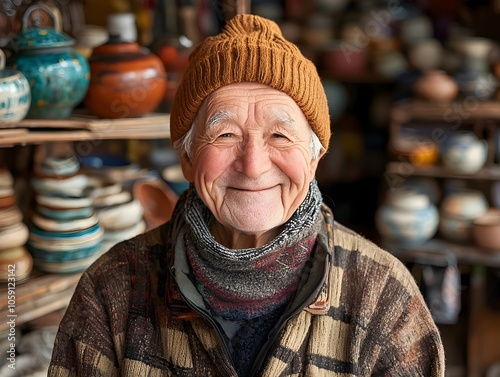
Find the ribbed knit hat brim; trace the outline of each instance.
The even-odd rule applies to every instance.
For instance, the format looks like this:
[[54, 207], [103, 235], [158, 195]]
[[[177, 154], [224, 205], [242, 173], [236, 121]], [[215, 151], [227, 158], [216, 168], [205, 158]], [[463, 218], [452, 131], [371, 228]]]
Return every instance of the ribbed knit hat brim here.
[[324, 148], [328, 149], [330, 137], [330, 120], [325, 92], [315, 66], [311, 61], [304, 57], [296, 45], [285, 40], [278, 25], [271, 21], [258, 16], [245, 14], [237, 15], [228, 22], [220, 34], [208, 38], [194, 50], [190, 57], [190, 63], [177, 90], [171, 110], [170, 124], [171, 130], [171, 138], [173, 142], [182, 137], [190, 128], [203, 100], [211, 93], [222, 86], [242, 82], [254, 82], [264, 84], [288, 94], [300, 107]]

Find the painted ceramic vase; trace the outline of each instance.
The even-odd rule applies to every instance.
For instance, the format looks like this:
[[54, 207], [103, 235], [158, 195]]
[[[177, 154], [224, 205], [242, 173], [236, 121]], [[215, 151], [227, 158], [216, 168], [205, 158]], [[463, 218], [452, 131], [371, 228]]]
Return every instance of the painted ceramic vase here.
[[431, 238], [436, 234], [439, 223], [439, 214], [437, 208], [430, 200], [428, 196], [412, 189], [406, 188], [401, 188], [394, 191], [389, 195], [385, 203], [381, 205], [377, 211], [375, 222], [377, 229], [383, 238], [387, 240], [403, 244], [416, 244], [424, 242]]
[[473, 174], [478, 172], [484, 165], [487, 159], [488, 151], [488, 146], [486, 140], [480, 139], [472, 132], [463, 131], [463, 132], [456, 131], [441, 145], [440, 150], [442, 161], [444, 166], [457, 173], [466, 174]]
[[102, 118], [111, 118], [109, 119], [139, 117], [152, 112], [157, 108], [164, 97], [167, 86], [166, 73], [162, 62], [159, 57], [135, 42], [111, 41], [95, 48], [89, 60], [91, 76], [89, 89], [84, 101], [85, 106], [92, 114]]
[[8, 127], [25, 118], [30, 108], [31, 95], [29, 82], [21, 72], [14, 70], [4, 69], [5, 63], [5, 57], [3, 51], [0, 49], [0, 127]]

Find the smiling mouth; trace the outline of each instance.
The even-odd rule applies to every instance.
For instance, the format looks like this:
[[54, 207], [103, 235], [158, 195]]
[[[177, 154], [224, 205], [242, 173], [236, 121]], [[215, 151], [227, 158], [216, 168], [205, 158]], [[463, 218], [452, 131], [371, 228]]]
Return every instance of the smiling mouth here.
[[272, 187], [256, 188], [246, 188], [230, 187], [230, 189], [232, 189], [236, 191], [245, 192], [260, 192], [272, 189], [276, 186], [270, 186]]

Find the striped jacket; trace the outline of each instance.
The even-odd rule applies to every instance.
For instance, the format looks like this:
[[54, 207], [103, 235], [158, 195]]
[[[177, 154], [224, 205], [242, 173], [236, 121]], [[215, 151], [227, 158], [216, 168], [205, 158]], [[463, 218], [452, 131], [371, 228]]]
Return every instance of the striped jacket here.
[[[255, 363], [253, 375], [270, 377], [291, 376], [444, 376], [444, 353], [439, 333], [412, 277], [400, 261], [359, 235], [333, 221], [330, 211], [324, 206], [325, 227], [319, 236], [315, 259], [306, 272], [290, 310], [274, 330]], [[48, 376], [123, 376], [236, 377], [232, 362], [226, 350], [223, 333], [199, 303], [200, 298], [191, 286], [178, 290], [175, 257], [170, 240], [172, 224], [168, 224], [118, 245], [105, 254], [83, 274], [58, 331]]]

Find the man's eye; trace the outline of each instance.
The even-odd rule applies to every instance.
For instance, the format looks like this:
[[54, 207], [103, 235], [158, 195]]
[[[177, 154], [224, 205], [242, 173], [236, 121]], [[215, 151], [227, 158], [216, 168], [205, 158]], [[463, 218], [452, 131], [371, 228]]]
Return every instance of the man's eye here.
[[285, 138], [287, 137], [282, 134], [276, 133], [275, 133], [271, 135], [273, 136], [271, 137], [276, 138]]
[[228, 138], [232, 136], [232, 134], [230, 133], [225, 133], [221, 134], [217, 137], [220, 138]]

